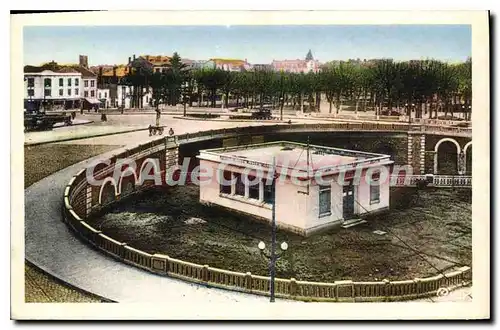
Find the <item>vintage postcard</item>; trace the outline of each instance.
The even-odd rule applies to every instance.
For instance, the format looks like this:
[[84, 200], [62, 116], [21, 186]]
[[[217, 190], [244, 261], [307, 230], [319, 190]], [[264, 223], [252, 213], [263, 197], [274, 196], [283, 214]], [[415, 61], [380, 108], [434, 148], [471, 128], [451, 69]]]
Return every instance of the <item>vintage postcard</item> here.
[[13, 319], [318, 319], [345, 320], [376, 319], [486, 319], [490, 317], [489, 112], [489, 13], [484, 11], [371, 12], [299, 11], [173, 12], [109, 12], [22, 14], [12, 15], [11, 85], [12, 89], [12, 220], [11, 297]]

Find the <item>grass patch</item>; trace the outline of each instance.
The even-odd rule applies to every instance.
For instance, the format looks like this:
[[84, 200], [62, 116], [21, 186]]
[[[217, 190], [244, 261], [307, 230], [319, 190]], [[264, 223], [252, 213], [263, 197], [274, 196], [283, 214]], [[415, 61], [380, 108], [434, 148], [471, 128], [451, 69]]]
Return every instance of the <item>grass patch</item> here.
[[117, 145], [94, 145], [50, 144], [33, 146], [24, 146], [24, 169], [25, 177], [24, 188], [28, 187], [41, 179], [67, 167], [94, 156], [119, 148]]
[[[279, 230], [277, 236], [279, 244], [284, 241], [288, 242], [289, 249], [277, 263], [277, 277], [328, 282], [347, 279], [372, 281], [384, 279], [397, 280], [434, 275], [439, 272], [471, 264], [471, 210], [470, 191], [459, 191], [430, 189], [418, 192], [414, 189], [392, 189], [391, 210], [386, 214], [372, 217], [365, 224], [347, 229], [338, 229], [306, 238]], [[267, 261], [260, 256], [257, 244], [261, 240], [270, 245], [271, 229], [268, 224], [256, 221], [250, 216], [237, 213], [218, 207], [208, 207], [199, 203], [199, 186], [185, 186], [147, 192], [118, 204], [110, 212], [89, 221], [110, 236], [133, 247], [152, 253], [160, 253], [187, 261], [240, 272], [251, 272], [258, 275], [268, 275]], [[380, 236], [372, 232], [376, 230], [388, 231], [386, 235]], [[192, 221], [193, 217], [204, 221]]]

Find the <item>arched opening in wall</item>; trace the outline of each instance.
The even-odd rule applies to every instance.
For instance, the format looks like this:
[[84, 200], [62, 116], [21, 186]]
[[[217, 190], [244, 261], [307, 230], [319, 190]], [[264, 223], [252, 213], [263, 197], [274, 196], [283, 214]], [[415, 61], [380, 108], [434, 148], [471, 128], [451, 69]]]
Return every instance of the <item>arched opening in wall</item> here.
[[442, 141], [438, 147], [437, 152], [437, 174], [444, 175], [458, 175], [457, 159], [458, 160], [457, 148], [456, 144], [450, 141]]
[[100, 202], [101, 205], [105, 205], [110, 203], [114, 201], [115, 199], [115, 187], [113, 182], [109, 181], [105, 182], [101, 189]]
[[125, 196], [133, 193], [136, 189], [136, 178], [133, 172], [128, 172], [124, 174], [120, 180], [120, 194], [121, 196]]
[[473, 160], [472, 155], [472, 145], [470, 145], [466, 150], [466, 171], [466, 175], [472, 175], [472, 164]]
[[158, 161], [154, 159], [147, 159], [142, 162], [138, 178], [138, 185], [143, 187], [150, 186], [154, 186], [157, 182], [161, 183], [161, 177], [159, 165]]

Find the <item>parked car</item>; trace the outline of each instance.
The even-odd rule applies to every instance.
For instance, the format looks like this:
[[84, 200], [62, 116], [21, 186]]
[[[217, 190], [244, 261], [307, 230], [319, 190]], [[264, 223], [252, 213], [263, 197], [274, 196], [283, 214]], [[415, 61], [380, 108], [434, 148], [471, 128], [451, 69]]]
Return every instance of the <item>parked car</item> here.
[[273, 118], [272, 117], [271, 109], [267, 109], [263, 108], [256, 111], [252, 112], [251, 117], [253, 119], [265, 120], [269, 120]]
[[397, 110], [393, 110], [385, 109], [387, 110], [382, 110], [380, 114], [384, 116], [400, 116], [400, 112], [396, 111]]

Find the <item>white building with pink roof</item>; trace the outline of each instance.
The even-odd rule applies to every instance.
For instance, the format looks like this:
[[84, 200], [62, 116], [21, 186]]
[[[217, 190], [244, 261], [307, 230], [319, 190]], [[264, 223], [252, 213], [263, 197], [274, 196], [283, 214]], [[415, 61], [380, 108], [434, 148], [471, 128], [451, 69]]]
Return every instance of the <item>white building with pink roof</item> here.
[[390, 173], [393, 163], [388, 155], [280, 141], [275, 142], [205, 150], [200, 151], [199, 159], [203, 182], [200, 186], [200, 202], [208, 204], [214, 204], [271, 221], [272, 217], [273, 186], [275, 190], [275, 212], [277, 226], [305, 236], [323, 229], [342, 224], [347, 220], [355, 219], [361, 216], [387, 210], [389, 206]]

